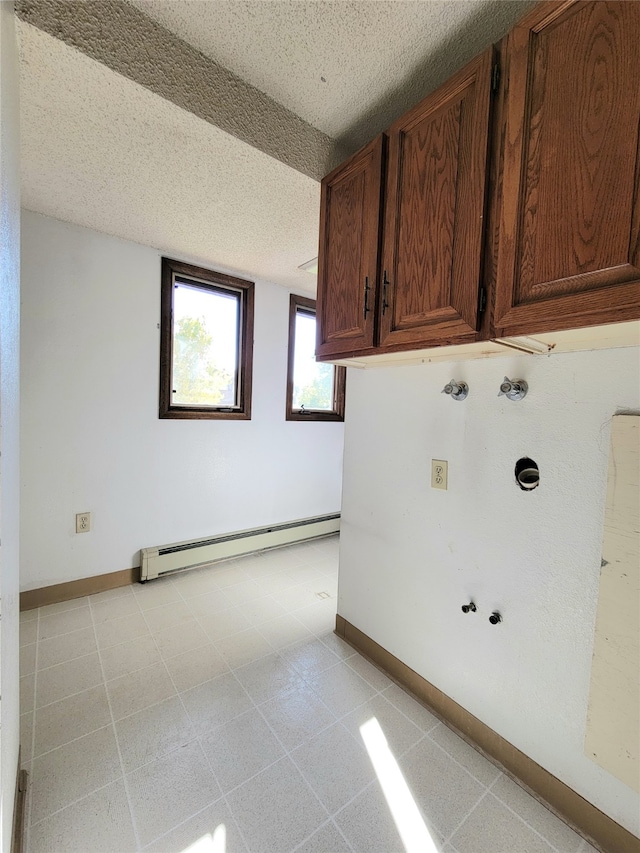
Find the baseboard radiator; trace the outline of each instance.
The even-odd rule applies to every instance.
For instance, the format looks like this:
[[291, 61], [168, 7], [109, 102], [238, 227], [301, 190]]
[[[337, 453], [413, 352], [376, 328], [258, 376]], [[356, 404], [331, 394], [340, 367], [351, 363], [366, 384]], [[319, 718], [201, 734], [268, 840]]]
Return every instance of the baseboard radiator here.
[[254, 552], [326, 536], [338, 532], [340, 528], [340, 513], [291, 521], [285, 523], [220, 535], [206, 539], [176, 543], [168, 545], [141, 549], [141, 559], [140, 582], [151, 580], [163, 575]]

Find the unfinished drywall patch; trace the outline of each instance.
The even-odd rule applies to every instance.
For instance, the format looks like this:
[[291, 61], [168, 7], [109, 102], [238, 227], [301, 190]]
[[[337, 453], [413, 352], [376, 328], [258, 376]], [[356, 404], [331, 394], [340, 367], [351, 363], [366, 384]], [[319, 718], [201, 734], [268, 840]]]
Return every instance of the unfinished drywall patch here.
[[640, 416], [620, 415], [612, 420], [600, 580], [585, 743], [585, 752], [593, 761], [630, 787], [640, 792], [640, 561]]

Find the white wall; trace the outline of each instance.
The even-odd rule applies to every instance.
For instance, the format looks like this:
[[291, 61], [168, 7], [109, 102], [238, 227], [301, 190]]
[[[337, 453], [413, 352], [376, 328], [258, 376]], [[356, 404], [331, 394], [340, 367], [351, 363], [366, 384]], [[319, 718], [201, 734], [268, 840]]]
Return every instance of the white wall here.
[[[137, 566], [139, 548], [336, 511], [340, 508], [343, 424], [285, 422], [285, 397], [289, 293], [278, 285], [256, 282], [252, 421], [158, 420], [160, 252], [23, 210], [22, 403], [22, 589], [29, 589]], [[93, 530], [87, 534], [75, 534], [75, 512], [91, 511]]]
[[18, 64], [13, 4], [0, 1], [0, 352], [0, 641], [0, 850], [10, 850], [19, 739], [18, 609], [19, 553], [19, 305], [20, 271], [19, 241], [20, 223], [19, 203], [18, 90]]
[[[638, 835], [639, 796], [583, 755], [583, 750], [600, 565], [611, 416], [621, 409], [640, 409], [639, 351], [626, 349], [536, 357], [528, 356], [350, 372], [346, 428], [338, 611], [341, 615], [595, 805]], [[523, 493], [514, 482], [514, 464], [525, 454], [540, 464], [541, 482], [537, 490]], [[530, 382], [529, 396], [517, 404], [497, 395], [504, 374]], [[430, 459], [449, 461], [449, 490], [430, 489]], [[440, 392], [452, 376], [470, 383], [469, 398], [460, 404]], [[460, 607], [473, 597], [479, 612], [464, 616]], [[494, 608], [502, 611], [504, 622], [494, 627], [487, 620]]]

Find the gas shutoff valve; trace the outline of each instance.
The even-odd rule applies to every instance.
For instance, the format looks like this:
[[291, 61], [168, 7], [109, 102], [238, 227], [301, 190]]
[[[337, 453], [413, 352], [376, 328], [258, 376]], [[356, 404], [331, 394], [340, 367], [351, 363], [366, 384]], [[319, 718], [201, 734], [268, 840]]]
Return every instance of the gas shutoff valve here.
[[528, 389], [528, 385], [526, 381], [521, 379], [515, 380], [511, 380], [505, 376], [503, 382], [500, 387], [499, 396], [505, 395], [509, 400], [516, 401], [522, 400], [526, 396]]
[[444, 388], [442, 392], [451, 396], [453, 400], [462, 401], [468, 396], [468, 385], [464, 382], [457, 382], [452, 379]]

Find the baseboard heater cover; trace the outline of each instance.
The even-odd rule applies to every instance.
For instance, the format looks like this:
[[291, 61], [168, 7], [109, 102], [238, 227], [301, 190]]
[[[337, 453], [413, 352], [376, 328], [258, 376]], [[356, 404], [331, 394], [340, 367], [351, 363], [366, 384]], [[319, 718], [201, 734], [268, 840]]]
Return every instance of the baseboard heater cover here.
[[338, 532], [340, 528], [340, 513], [307, 518], [269, 526], [239, 531], [209, 538], [141, 549], [140, 581], [145, 582], [165, 574], [195, 567], [232, 557], [303, 541], [323, 537]]

